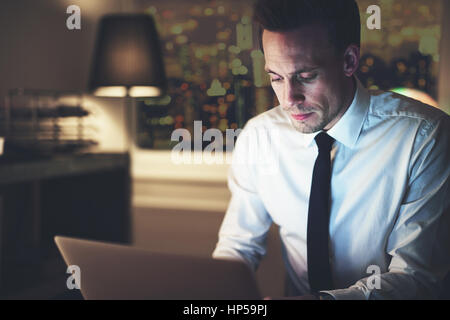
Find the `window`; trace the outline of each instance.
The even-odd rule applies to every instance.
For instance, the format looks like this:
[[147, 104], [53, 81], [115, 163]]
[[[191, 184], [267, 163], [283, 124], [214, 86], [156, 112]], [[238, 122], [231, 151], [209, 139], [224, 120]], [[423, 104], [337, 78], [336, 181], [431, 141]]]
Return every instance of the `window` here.
[[[168, 81], [168, 95], [162, 98], [137, 100], [137, 143], [140, 148], [170, 149], [179, 141], [170, 141], [173, 130], [180, 128], [187, 128], [193, 137], [194, 121], [201, 121], [202, 129], [217, 128], [225, 134], [225, 130], [242, 128], [248, 119], [278, 104], [264, 70], [264, 56], [257, 48], [256, 32], [252, 23], [252, 1], [154, 1], [146, 5], [143, 1], [140, 9], [154, 16], [163, 45], [163, 51]], [[415, 88], [425, 92], [436, 99], [439, 60], [440, 20], [441, 2], [434, 0], [359, 0], [362, 29], [362, 58], [358, 76], [367, 88], [388, 90], [399, 87]], [[367, 30], [366, 21], [369, 16], [365, 10], [374, 3], [381, 8], [381, 30]]]

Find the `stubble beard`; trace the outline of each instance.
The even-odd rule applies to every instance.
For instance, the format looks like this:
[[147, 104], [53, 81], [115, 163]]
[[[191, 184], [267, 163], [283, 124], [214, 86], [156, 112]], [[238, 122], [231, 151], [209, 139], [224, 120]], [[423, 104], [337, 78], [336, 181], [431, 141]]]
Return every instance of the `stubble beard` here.
[[[298, 112], [305, 114], [310, 112], [314, 112], [313, 117], [316, 119], [307, 119], [304, 121], [300, 121], [293, 119], [291, 115], [289, 116], [292, 124], [296, 130], [300, 132], [305, 134], [309, 134], [324, 130], [327, 125], [333, 121], [339, 115], [342, 110], [342, 106], [336, 110], [334, 114], [329, 114], [331, 108], [322, 109], [318, 112], [315, 110], [302, 109], [298, 109]], [[313, 122], [310, 120], [316, 120]]]
[[307, 134], [317, 132], [321, 130], [326, 126], [328, 122], [324, 112], [321, 109], [318, 113], [316, 109], [307, 109], [297, 108], [296, 113], [306, 114], [309, 113], [314, 113], [311, 117], [304, 120], [305, 121], [300, 121], [295, 119], [289, 114], [290, 120], [296, 130], [302, 133]]
[[323, 117], [319, 122], [320, 123], [308, 123], [308, 121], [299, 121], [291, 118], [291, 122], [292, 122], [295, 129], [300, 132], [306, 134], [317, 132], [323, 129], [327, 124]]

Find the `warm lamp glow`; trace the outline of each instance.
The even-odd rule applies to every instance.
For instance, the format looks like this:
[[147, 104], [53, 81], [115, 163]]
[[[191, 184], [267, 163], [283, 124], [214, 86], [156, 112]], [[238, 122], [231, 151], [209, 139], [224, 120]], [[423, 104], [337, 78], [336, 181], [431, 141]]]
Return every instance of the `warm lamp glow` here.
[[100, 87], [95, 90], [94, 93], [95, 96], [106, 97], [125, 97], [127, 93], [127, 90], [125, 86], [106, 86], [104, 87]]
[[390, 90], [391, 91], [405, 96], [419, 101], [425, 104], [431, 105], [432, 106], [438, 108], [438, 103], [430, 96], [426, 93], [416, 89], [408, 88], [397, 88]]
[[95, 90], [94, 93], [95, 96], [104, 97], [123, 97], [127, 96], [127, 92], [130, 97], [156, 97], [161, 96], [162, 92], [160, 88], [152, 86], [132, 86], [129, 90], [124, 86], [103, 86], [105, 87], [100, 87]]
[[157, 97], [162, 95], [162, 91], [159, 87], [151, 86], [134, 86], [129, 89], [129, 95], [132, 97]]

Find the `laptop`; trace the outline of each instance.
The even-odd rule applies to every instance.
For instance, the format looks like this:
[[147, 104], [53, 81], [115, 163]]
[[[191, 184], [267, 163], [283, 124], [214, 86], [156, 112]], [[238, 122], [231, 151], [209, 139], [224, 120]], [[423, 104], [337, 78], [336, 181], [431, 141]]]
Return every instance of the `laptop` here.
[[[250, 267], [242, 261], [217, 259], [174, 254], [159, 253], [124, 245], [59, 236], [55, 236], [55, 242], [66, 264], [72, 267], [67, 270], [75, 270], [75, 274], [67, 282], [78, 283], [84, 299], [104, 300], [127, 299], [137, 299], [141, 300], [152, 299], [179, 300], [260, 300], [261, 297], [254, 274]], [[78, 276], [79, 282], [71, 281]]]

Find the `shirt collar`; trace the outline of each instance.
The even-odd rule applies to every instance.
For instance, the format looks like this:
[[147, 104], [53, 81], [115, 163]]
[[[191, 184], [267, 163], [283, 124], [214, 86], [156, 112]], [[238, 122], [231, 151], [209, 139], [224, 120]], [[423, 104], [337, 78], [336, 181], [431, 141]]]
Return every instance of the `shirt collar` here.
[[303, 147], [310, 147], [312, 143], [312, 142], [317, 134], [321, 132], [319, 131], [320, 132], [309, 133], [311, 134], [301, 133], [300, 136], [300, 142]]
[[351, 104], [347, 110], [341, 118], [327, 133], [337, 141], [351, 148], [355, 146], [359, 136], [370, 105], [370, 94], [363, 86], [356, 76], [354, 78], [356, 82], [356, 90], [355, 95]]
[[[356, 84], [356, 89], [354, 97], [350, 106], [341, 118], [327, 133], [336, 140], [350, 148], [354, 147], [360, 134], [362, 127], [370, 105], [370, 94], [364, 87], [356, 76], [354, 76]], [[316, 135], [322, 131], [312, 133], [308, 134], [302, 133], [299, 135], [299, 139], [302, 146], [306, 147], [310, 147]]]

